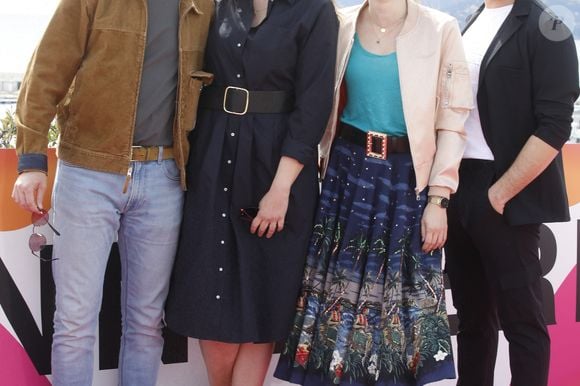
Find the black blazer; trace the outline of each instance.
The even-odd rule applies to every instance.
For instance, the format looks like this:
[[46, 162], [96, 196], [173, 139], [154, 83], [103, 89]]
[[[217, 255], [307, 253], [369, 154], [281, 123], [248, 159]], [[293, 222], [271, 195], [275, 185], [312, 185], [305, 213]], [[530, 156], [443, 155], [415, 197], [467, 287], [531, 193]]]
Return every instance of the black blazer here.
[[[513, 8], [490, 45], [481, 63], [477, 101], [484, 136], [495, 158], [496, 179], [504, 174], [511, 165], [530, 136], [535, 135], [556, 149], [560, 149], [570, 137], [573, 107], [579, 93], [578, 62], [574, 39], [566, 26], [546, 12], [546, 5], [536, 0], [516, 0]], [[548, 168], [505, 206], [504, 216], [510, 225], [548, 222], [568, 221], [570, 217], [562, 164], [560, 153]], [[464, 31], [468, 29], [483, 9], [483, 5], [470, 19]]]

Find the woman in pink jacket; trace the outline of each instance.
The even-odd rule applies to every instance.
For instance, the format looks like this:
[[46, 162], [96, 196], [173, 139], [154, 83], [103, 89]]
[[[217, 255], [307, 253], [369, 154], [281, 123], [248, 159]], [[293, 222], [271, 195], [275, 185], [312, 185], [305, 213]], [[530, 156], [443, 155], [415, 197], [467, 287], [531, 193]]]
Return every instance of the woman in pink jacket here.
[[441, 268], [441, 247], [445, 244], [447, 229], [446, 206], [458, 183], [458, 167], [464, 148], [464, 122], [472, 106], [471, 86], [457, 22], [449, 16], [409, 0], [369, 0], [363, 4], [342, 10], [339, 15], [341, 23], [334, 108], [321, 146], [325, 176], [295, 319], [275, 374], [279, 378], [303, 385], [318, 386], [335, 384], [401, 386], [419, 385], [455, 377]]

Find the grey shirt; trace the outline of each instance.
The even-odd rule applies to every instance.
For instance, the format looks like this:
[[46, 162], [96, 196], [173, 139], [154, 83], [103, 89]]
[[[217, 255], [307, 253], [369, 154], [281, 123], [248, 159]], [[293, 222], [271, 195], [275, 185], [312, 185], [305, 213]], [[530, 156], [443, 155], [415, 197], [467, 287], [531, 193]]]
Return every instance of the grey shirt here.
[[138, 104], [133, 144], [143, 146], [171, 146], [173, 142], [173, 128], [178, 77], [178, 46], [179, 0], [148, 0], [148, 19], [147, 38]]

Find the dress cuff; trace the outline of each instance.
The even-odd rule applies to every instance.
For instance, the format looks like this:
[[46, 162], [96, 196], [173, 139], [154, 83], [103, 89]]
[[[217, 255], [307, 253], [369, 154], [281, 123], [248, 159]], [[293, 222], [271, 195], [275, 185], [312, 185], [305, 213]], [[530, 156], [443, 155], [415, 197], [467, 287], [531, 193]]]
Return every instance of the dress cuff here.
[[295, 159], [299, 162], [304, 165], [311, 163], [314, 159], [316, 155], [316, 149], [310, 146], [296, 140], [287, 138], [284, 142], [281, 152], [282, 156], [287, 156]]

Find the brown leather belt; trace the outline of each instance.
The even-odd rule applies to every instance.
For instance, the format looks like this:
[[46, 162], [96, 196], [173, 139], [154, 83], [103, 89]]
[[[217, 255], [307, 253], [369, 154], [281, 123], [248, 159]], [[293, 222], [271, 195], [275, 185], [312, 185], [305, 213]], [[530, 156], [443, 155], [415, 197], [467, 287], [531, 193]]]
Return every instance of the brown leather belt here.
[[[154, 161], [172, 159], [174, 158], [173, 147], [153, 146], [132, 146], [132, 152], [131, 161], [138, 161], [142, 162], [149, 161]], [[159, 156], [162, 150], [161, 159]]]
[[361, 146], [366, 149], [366, 156], [386, 160], [388, 153], [410, 153], [410, 144], [407, 136], [399, 137], [388, 136], [384, 133], [374, 132], [365, 132], [351, 125], [341, 122], [339, 137], [357, 145]]

